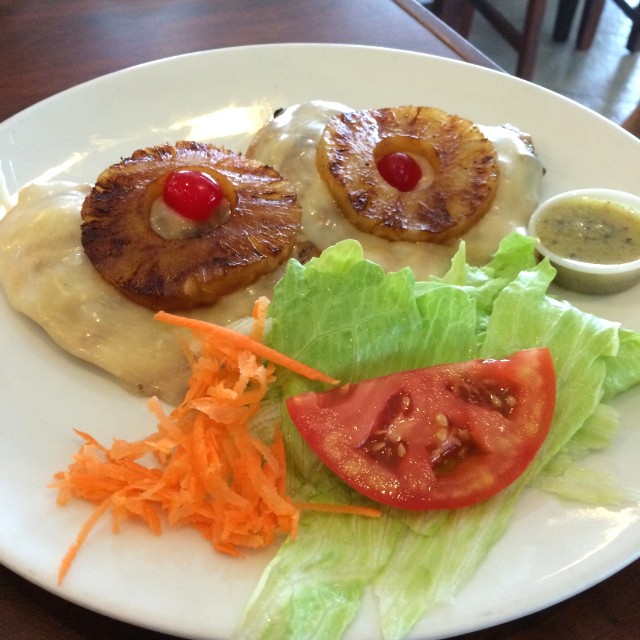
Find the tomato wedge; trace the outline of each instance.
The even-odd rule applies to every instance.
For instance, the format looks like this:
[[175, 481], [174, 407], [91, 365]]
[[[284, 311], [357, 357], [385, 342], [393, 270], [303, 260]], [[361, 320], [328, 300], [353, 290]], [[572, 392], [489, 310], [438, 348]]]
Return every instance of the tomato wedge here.
[[522, 350], [507, 358], [498, 360], [476, 360], [396, 373], [358, 383], [344, 385], [322, 393], [309, 392], [287, 399], [287, 408], [295, 425], [309, 445], [326, 465], [351, 487], [380, 503], [405, 509], [451, 509], [472, 505], [495, 495], [518, 478], [532, 461], [547, 435], [555, 408], [556, 388], [553, 362], [548, 348]]

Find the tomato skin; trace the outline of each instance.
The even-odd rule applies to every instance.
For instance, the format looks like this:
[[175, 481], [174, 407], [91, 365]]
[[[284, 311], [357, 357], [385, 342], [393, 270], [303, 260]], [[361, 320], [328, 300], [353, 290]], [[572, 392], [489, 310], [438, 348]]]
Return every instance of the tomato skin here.
[[523, 350], [501, 360], [476, 360], [396, 373], [318, 393], [309, 392], [287, 399], [287, 408], [294, 423], [311, 448], [329, 468], [354, 489], [380, 503], [399, 508], [416, 510], [461, 508], [480, 502], [498, 493], [517, 479], [532, 461], [547, 435], [555, 409], [555, 375], [552, 358], [547, 348]]

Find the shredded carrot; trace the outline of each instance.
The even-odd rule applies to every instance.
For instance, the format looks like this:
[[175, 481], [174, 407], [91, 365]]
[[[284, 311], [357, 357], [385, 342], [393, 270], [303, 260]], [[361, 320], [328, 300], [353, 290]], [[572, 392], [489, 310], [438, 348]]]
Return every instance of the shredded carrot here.
[[173, 325], [191, 329], [200, 341], [200, 355], [191, 360], [192, 368], [188, 391], [182, 403], [167, 415], [156, 397], [148, 399], [148, 408], [157, 420], [156, 431], [140, 441], [114, 440], [109, 449], [85, 432], [75, 431], [85, 441], [67, 470], [56, 473], [51, 486], [58, 489], [58, 503], [64, 505], [74, 498], [90, 501], [96, 506], [61, 562], [57, 583], [62, 582], [79, 550], [102, 515], [111, 510], [113, 531], [118, 532], [123, 522], [131, 519], [143, 521], [156, 535], [161, 532], [161, 513], [170, 526], [189, 526], [195, 528], [219, 551], [233, 555], [241, 555], [239, 548], [256, 548], [272, 544], [279, 535], [296, 536], [300, 510], [307, 509], [371, 516], [380, 515], [376, 510], [333, 505], [295, 504], [286, 494], [286, 467], [284, 441], [278, 427], [272, 444], [267, 444], [250, 433], [249, 422], [259, 409], [269, 384], [274, 382], [274, 362], [313, 379], [334, 382], [330, 377], [264, 346], [261, 341], [265, 325], [267, 298], [261, 298], [254, 307], [252, 336], [248, 337], [221, 327], [160, 312], [158, 319]]
[[60, 565], [58, 575], [58, 584], [60, 584], [68, 571], [75, 557], [81, 546], [89, 535], [92, 528], [103, 514], [107, 511], [110, 506], [110, 502], [108, 499], [96, 507], [87, 521], [83, 525], [74, 543], [70, 546], [63, 559]]
[[345, 515], [356, 515], [377, 518], [381, 517], [381, 511], [375, 508], [352, 505], [340, 505], [324, 503], [304, 502], [294, 502], [300, 511], [315, 511], [329, 513], [333, 513]]
[[231, 346], [249, 351], [274, 363], [282, 366], [312, 380], [316, 380], [336, 385], [339, 381], [323, 373], [270, 348], [262, 343], [250, 337], [221, 326], [190, 318], [175, 315], [160, 311], [154, 316], [159, 320], [175, 326], [192, 329], [193, 331], [214, 336], [221, 340], [225, 340]]

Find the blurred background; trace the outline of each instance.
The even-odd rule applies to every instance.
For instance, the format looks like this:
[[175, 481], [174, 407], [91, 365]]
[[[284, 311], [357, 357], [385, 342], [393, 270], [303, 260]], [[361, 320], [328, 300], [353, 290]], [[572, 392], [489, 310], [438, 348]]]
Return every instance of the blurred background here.
[[[617, 122], [624, 120], [640, 102], [640, 51], [630, 52], [627, 45], [632, 26], [632, 22], [613, 0], [606, 0], [598, 21], [594, 38], [590, 47], [580, 51], [576, 47], [580, 21], [586, 0], [578, 3], [572, 25], [566, 42], [556, 42], [553, 38], [558, 0], [549, 0], [546, 6], [534, 69], [530, 80], [576, 101]], [[509, 73], [516, 74], [518, 54], [478, 9], [473, 14], [470, 31], [467, 36], [470, 42]], [[491, 4], [497, 9], [515, 26], [522, 29], [528, 2], [509, 0], [492, 0]], [[425, 5], [431, 8], [433, 3], [426, 1]]]

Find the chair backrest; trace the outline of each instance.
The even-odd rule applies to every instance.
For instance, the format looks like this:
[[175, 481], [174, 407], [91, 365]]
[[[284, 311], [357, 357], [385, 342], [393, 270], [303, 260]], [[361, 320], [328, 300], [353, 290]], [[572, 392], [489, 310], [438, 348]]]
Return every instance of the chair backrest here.
[[623, 127], [637, 137], [640, 138], [640, 102], [634, 110], [625, 120], [622, 124]]
[[525, 79], [531, 79], [534, 71], [544, 15], [548, 0], [527, 0], [526, 11], [522, 27], [515, 26], [490, 0], [434, 0], [431, 10], [464, 37], [468, 38], [475, 9], [479, 11], [494, 28], [518, 54], [515, 75]]

